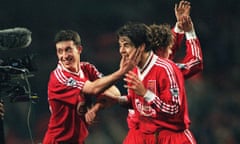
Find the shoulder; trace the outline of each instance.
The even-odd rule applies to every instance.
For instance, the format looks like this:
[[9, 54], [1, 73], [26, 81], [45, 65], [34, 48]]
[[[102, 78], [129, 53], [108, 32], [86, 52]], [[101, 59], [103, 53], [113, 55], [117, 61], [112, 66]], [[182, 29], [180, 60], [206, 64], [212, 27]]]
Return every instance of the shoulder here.
[[155, 63], [155, 65], [156, 65], [160, 67], [164, 67], [162, 68], [167, 67], [172, 67], [176, 64], [174, 62], [168, 59], [164, 58], [161, 58], [159, 56]]
[[163, 58], [158, 58], [155, 64], [158, 68], [163, 70], [167, 72], [168, 74], [175, 73], [179, 71], [180, 71], [176, 64], [171, 60]]
[[94, 64], [92, 64], [88, 62], [81, 62], [80, 64], [81, 68], [85, 75], [88, 75], [88, 77], [101, 77], [104, 75], [100, 72], [99, 71]]
[[96, 70], [96, 66], [93, 64], [89, 62], [80, 62], [81, 69], [82, 68], [95, 68]]

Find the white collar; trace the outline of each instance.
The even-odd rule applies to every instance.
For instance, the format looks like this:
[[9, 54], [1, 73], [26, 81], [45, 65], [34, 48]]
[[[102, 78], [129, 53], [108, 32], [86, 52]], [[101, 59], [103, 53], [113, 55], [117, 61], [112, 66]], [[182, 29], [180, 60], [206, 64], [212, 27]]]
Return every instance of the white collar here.
[[76, 72], [71, 71], [64, 67], [64, 66], [61, 61], [57, 62], [60, 64], [58, 65], [59, 67], [60, 68], [65, 71], [72, 74], [80, 76], [82, 79], [84, 76], [84, 75], [81, 69], [81, 67], [79, 64], [79, 70], [80, 71]]

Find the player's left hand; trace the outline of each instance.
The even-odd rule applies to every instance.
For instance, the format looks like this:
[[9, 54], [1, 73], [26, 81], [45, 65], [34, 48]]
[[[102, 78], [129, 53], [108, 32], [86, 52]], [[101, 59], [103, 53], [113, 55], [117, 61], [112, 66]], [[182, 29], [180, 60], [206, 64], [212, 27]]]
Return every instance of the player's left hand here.
[[95, 123], [96, 123], [96, 119], [97, 113], [100, 109], [104, 107], [103, 103], [99, 102], [97, 102], [89, 109], [88, 110], [85, 115], [85, 120], [87, 124], [91, 125]]
[[181, 19], [182, 26], [182, 30], [185, 32], [189, 32], [193, 30], [194, 28], [193, 29], [193, 24], [191, 18], [188, 16], [183, 16]]
[[90, 109], [90, 111], [89, 109], [85, 115], [85, 120], [87, 124], [92, 125], [95, 121], [96, 115], [96, 111], [95, 111], [92, 109]]
[[142, 82], [138, 77], [136, 74], [131, 71], [129, 71], [125, 76], [124, 81], [128, 83], [127, 85], [124, 85], [124, 87], [132, 90], [138, 95], [140, 96], [144, 96], [147, 90], [144, 86]]
[[178, 3], [180, 4], [175, 4], [174, 11], [175, 11], [175, 15], [178, 22], [180, 20], [182, 16], [190, 16], [190, 12], [191, 6], [190, 2], [182, 0]]

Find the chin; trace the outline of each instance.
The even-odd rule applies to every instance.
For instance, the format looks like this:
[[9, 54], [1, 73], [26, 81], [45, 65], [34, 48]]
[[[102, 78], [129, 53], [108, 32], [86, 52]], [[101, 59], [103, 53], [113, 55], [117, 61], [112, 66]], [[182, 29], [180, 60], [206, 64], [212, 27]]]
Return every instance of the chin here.
[[72, 71], [74, 68], [70, 65], [66, 65], [65, 63], [64, 67], [69, 70]]

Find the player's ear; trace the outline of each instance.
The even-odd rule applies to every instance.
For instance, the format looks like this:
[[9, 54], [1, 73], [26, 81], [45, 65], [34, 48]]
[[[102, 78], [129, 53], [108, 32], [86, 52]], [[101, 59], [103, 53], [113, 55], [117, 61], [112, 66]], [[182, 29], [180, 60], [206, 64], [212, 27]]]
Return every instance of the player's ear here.
[[146, 47], [145, 43], [144, 43], [140, 45], [139, 48], [141, 52], [144, 52], [146, 48]]
[[78, 47], [77, 45], [77, 48], [79, 52], [80, 53], [81, 53], [83, 48], [80, 44]]

